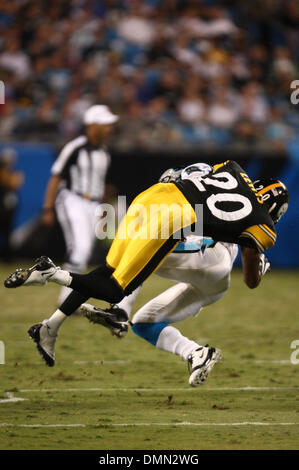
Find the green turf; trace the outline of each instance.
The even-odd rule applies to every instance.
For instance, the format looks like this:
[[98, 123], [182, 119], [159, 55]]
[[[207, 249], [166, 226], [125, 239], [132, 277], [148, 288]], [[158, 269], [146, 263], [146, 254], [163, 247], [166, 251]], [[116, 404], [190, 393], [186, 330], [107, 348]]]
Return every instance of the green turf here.
[[[124, 340], [117, 340], [107, 330], [78, 316], [72, 317], [62, 325], [57, 343], [55, 368], [45, 366], [26, 332], [29, 326], [49, 316], [54, 309], [59, 288], [51, 283], [46, 288], [34, 287], [5, 290], [2, 281], [16, 266], [1, 265], [0, 269], [1, 281], [0, 291], [1, 299], [0, 340], [5, 343], [5, 364], [0, 366], [0, 401], [13, 396], [27, 399], [19, 402], [0, 402], [0, 449], [108, 449], [149, 450], [170, 449], [175, 450], [234, 449], [298, 449], [299, 411], [299, 366], [290, 363], [292, 341], [299, 340], [298, 315], [298, 298], [299, 272], [281, 272], [273, 270], [257, 290], [250, 290], [244, 285], [239, 271], [234, 272], [230, 290], [222, 300], [206, 309], [195, 319], [191, 318], [177, 325], [183, 334], [204, 344], [208, 343], [222, 349], [224, 360], [216, 366], [208, 380], [202, 387], [194, 389], [188, 386], [188, 375], [186, 363], [178, 357], [156, 349], [130, 332]], [[153, 276], [144, 286], [135, 306], [135, 310], [151, 297], [170, 285], [169, 281]], [[83, 425], [75, 427], [28, 427], [35, 424], [52, 425]]]

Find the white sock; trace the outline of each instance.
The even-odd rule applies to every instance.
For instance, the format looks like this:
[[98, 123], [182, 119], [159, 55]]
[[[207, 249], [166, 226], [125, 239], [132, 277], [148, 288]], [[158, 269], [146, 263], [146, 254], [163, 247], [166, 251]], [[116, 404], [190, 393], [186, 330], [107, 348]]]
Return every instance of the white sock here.
[[48, 326], [49, 326], [51, 331], [51, 335], [56, 335], [58, 330], [63, 322], [66, 320], [67, 316], [63, 312], [58, 309], [53, 314], [47, 321]]
[[68, 287], [64, 286], [61, 289], [59, 294], [57, 306], [61, 306], [62, 304], [72, 291], [72, 289]]
[[117, 305], [117, 306], [125, 311], [128, 314], [129, 318], [132, 311], [133, 305], [133, 304], [141, 288], [141, 286], [140, 286], [134, 290], [130, 295], [124, 297]]
[[176, 354], [180, 356], [186, 361], [188, 357], [193, 350], [201, 346], [193, 341], [192, 341], [185, 337], [175, 328], [171, 326], [166, 326], [161, 332], [157, 341], [156, 346], [160, 349]]
[[69, 272], [61, 269], [59, 269], [47, 280], [50, 282], [54, 282], [61, 285], [65, 286], [69, 286], [72, 280], [72, 277]]

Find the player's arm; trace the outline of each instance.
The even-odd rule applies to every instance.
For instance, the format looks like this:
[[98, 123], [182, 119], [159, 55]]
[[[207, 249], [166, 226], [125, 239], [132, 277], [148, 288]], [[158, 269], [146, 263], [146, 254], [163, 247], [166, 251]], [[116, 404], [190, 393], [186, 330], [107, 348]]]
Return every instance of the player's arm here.
[[52, 175], [49, 181], [46, 189], [43, 207], [42, 221], [45, 225], [49, 226], [54, 224], [55, 220], [55, 216], [54, 207], [55, 201], [58, 191], [59, 186], [62, 180], [61, 175]]
[[254, 225], [244, 230], [240, 236], [242, 240], [241, 247], [241, 254], [244, 278], [244, 281], [249, 288], [254, 288], [258, 286], [262, 277], [269, 269], [270, 265], [266, 257], [261, 253], [270, 248], [275, 244], [276, 238], [276, 234], [273, 227], [271, 227], [265, 224], [260, 224], [258, 225]]
[[242, 265], [243, 275], [244, 281], [247, 286], [252, 289], [257, 287], [260, 283], [262, 276], [260, 273], [260, 255], [255, 248], [247, 247], [241, 247], [241, 253]]
[[263, 253], [259, 253], [257, 249], [252, 247], [247, 246], [246, 248], [244, 245], [241, 249], [242, 266], [243, 268], [244, 281], [249, 288], [256, 288], [260, 283], [262, 278], [270, 269], [270, 264], [267, 258]]

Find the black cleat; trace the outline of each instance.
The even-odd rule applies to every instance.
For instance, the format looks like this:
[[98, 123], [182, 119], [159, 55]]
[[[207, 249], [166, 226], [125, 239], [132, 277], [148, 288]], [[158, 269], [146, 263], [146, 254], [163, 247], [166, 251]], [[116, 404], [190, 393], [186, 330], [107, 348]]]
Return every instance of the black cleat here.
[[113, 306], [110, 308], [105, 310], [92, 306], [94, 305], [84, 303], [80, 306], [79, 310], [81, 314], [87, 318], [90, 322], [102, 325], [110, 330], [111, 334], [116, 336], [120, 338], [124, 337], [128, 331], [128, 321], [129, 319], [127, 314], [124, 310], [117, 307], [118, 306]]
[[38, 324], [33, 325], [28, 331], [29, 336], [35, 341], [38, 350], [45, 362], [49, 367], [53, 367], [55, 363], [55, 343], [58, 336], [50, 336], [49, 332], [49, 328], [46, 321]]

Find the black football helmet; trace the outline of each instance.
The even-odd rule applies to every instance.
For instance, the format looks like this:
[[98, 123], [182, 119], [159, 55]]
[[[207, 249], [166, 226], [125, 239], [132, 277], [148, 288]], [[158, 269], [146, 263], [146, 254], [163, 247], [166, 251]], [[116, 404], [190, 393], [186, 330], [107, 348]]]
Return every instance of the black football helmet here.
[[268, 210], [268, 211], [272, 218], [275, 225], [285, 213], [287, 211], [289, 203], [289, 193], [285, 185], [281, 181], [271, 178], [266, 178], [264, 179], [256, 180], [253, 184], [257, 192], [257, 195], [262, 199]]

